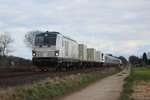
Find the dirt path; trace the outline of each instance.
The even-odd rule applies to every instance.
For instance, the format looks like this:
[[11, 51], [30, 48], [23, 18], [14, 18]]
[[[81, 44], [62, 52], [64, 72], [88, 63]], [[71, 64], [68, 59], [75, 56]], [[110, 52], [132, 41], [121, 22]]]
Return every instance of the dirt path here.
[[130, 69], [126, 70], [128, 69], [126, 69], [121, 72], [114, 75], [98, 81], [98, 82], [95, 83], [84, 89], [83, 89], [80, 91], [73, 93], [72, 94], [61, 99], [62, 100], [117, 100], [119, 97], [123, 87], [124, 81], [123, 81], [125, 77], [127, 77], [129, 75]]

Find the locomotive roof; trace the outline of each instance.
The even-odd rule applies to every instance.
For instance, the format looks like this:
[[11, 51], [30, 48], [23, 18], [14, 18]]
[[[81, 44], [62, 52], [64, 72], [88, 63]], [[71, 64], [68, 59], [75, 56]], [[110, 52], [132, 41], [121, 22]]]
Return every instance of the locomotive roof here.
[[121, 60], [113, 56], [108, 55], [110, 54], [105, 54], [105, 56], [118, 60]]
[[[51, 31], [52, 32], [47, 31], [46, 32], [42, 32], [37, 34], [39, 36], [45, 35], [45, 34], [49, 35], [54, 34], [60, 34], [59, 32]], [[64, 38], [66, 38], [75, 42], [77, 42], [75, 40], [69, 37], [65, 36], [61, 34]]]
[[53, 34], [61, 34], [58, 32], [51, 32], [45, 31], [47, 32], [42, 32], [37, 34], [37, 35], [41, 35], [48, 34], [46, 35]]

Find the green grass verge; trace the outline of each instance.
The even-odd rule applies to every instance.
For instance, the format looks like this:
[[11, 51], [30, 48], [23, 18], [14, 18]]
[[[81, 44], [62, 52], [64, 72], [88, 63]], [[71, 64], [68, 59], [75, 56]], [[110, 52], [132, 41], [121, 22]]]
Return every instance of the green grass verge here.
[[130, 98], [131, 94], [134, 92], [133, 88], [134, 82], [139, 81], [149, 81], [150, 79], [150, 68], [131, 68], [131, 72], [130, 75], [126, 78], [125, 79], [124, 89], [123, 92], [122, 92], [119, 100], [134, 100]]
[[54, 98], [55, 97], [60, 96], [67, 93], [74, 91], [87, 85], [97, 80], [108, 76], [118, 72], [117, 70], [116, 72], [106, 73], [101, 73], [99, 72], [87, 74], [82, 74], [74, 75], [60, 79], [61, 78], [56, 78], [52, 80], [47, 80], [40, 83], [37, 83], [33, 85], [20, 88], [11, 89], [3, 92], [0, 92], [0, 96], [1, 100], [49, 100]]
[[133, 68], [134, 73], [133, 71], [134, 75], [134, 80], [138, 81], [142, 81], [140, 80], [145, 81], [149, 81], [150, 79], [150, 68]]

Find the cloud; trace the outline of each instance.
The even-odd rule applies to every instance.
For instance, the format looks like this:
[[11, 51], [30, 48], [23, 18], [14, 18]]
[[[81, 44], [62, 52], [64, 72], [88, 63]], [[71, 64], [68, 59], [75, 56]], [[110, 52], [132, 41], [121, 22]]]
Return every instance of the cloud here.
[[136, 15], [130, 14], [125, 14], [127, 15], [123, 15], [123, 19], [128, 20], [130, 20], [135, 19]]
[[63, 6], [59, 6], [55, 8], [57, 12], [58, 11], [64, 11], [65, 7]]
[[83, 4], [88, 3], [88, 0], [74, 0], [74, 3], [77, 4]]
[[[0, 0], [0, 26], [1, 32], [7, 32], [11, 33], [13, 38], [15, 39], [14, 46], [15, 51], [17, 51], [12, 54], [14, 55], [29, 58], [31, 58], [31, 51], [27, 48], [25, 46], [23, 42], [24, 34], [30, 31], [36, 30], [47, 31], [47, 30], [52, 31], [58, 31], [66, 35], [71, 37], [76, 40], [80, 43], [88, 44], [88, 47], [92, 47], [97, 49], [106, 53], [111, 53], [118, 56], [123, 55], [127, 57], [131, 55], [139, 55], [146, 51], [150, 50], [150, 39], [149, 41], [150, 33], [150, 11], [149, 13], [150, 5], [150, 1], [146, 0], [128, 0], [124, 1], [116, 0], [73, 0], [65, 0], [61, 1], [57, 0], [28, 0], [24, 1], [20, 0], [16, 0], [12, 2], [11, 0]], [[21, 52], [26, 52], [26, 55]]]
[[129, 0], [131, 1], [127, 0], [125, 1], [115, 0], [106, 0], [108, 1], [104, 1], [103, 3], [108, 6], [114, 8], [121, 8], [126, 9], [133, 8], [137, 8], [138, 10], [139, 6], [141, 8], [147, 6], [149, 6], [150, 4], [150, 2], [147, 0]]
[[0, 27], [5, 27], [5, 26], [4, 22], [0, 22]]
[[127, 25], [99, 25], [97, 26], [93, 25], [89, 27], [90, 30], [98, 32], [98, 31], [103, 32], [110, 32], [115, 33], [124, 31], [129, 29], [129, 26]]

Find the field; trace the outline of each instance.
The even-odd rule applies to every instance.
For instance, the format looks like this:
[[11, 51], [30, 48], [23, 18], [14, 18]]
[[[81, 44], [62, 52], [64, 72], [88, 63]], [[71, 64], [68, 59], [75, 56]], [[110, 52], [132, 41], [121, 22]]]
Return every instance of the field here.
[[120, 100], [150, 100], [150, 68], [133, 68], [132, 67], [130, 76], [125, 79], [126, 82], [124, 86], [124, 90], [122, 94], [121, 95]]

